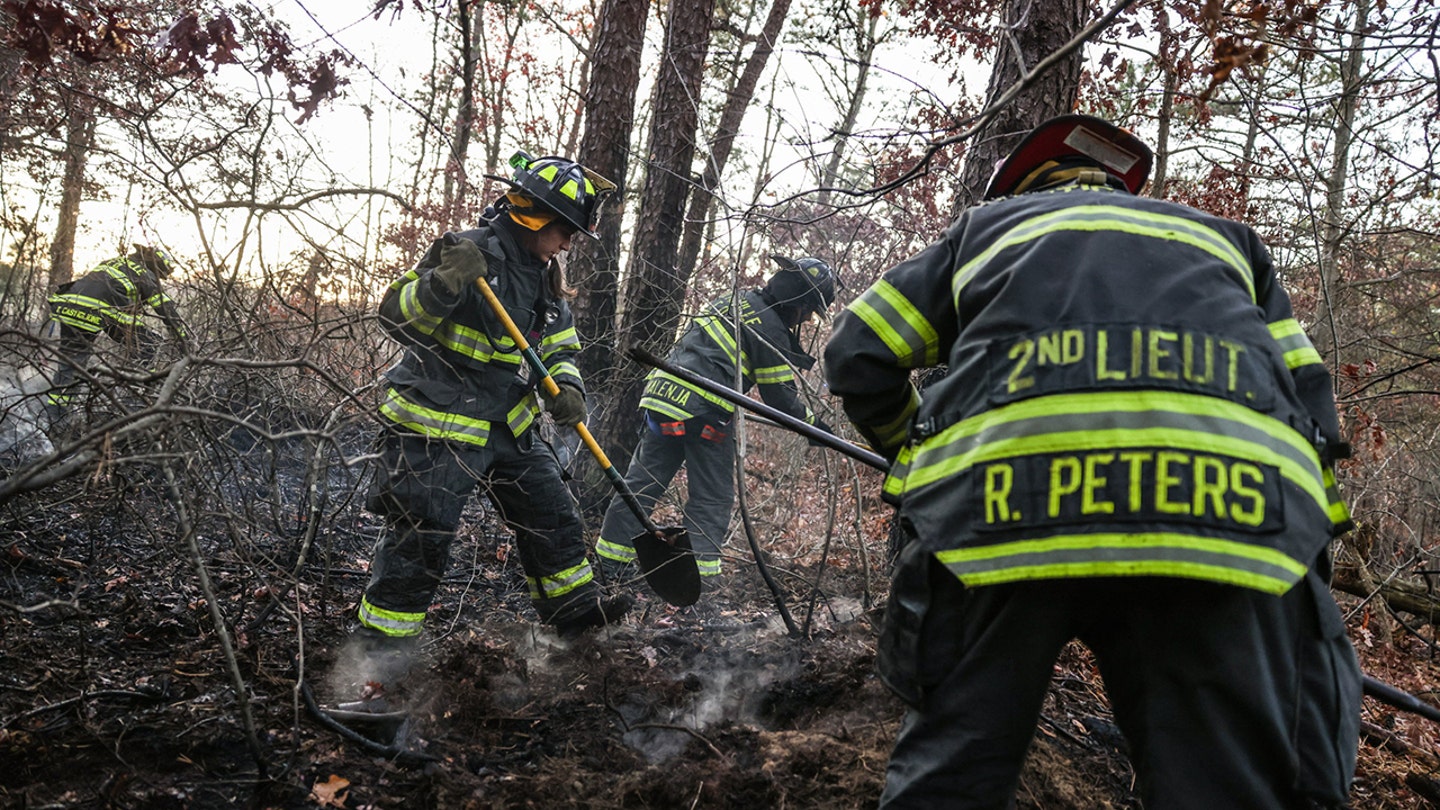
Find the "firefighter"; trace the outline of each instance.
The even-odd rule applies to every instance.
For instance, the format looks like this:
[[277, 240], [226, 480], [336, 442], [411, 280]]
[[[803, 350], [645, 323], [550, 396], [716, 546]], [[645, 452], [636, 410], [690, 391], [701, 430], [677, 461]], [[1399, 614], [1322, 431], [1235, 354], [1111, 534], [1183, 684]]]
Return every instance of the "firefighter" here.
[[[1136, 196], [1148, 177], [1152, 151], [1131, 133], [1091, 116], [1065, 115], [1038, 125], [997, 168], [980, 204], [962, 213], [937, 242], [886, 272], [838, 317], [824, 354], [829, 384], [858, 430], [893, 463], [884, 485], [909, 537], [896, 569], [878, 646], [881, 678], [909, 705], [888, 766], [881, 807], [1004, 808], [1009, 802], [1061, 647], [1078, 638], [1093, 653], [1135, 767], [1142, 804], [1162, 808], [1291, 808], [1339, 805], [1346, 798], [1356, 758], [1361, 676], [1328, 582], [1330, 538], [1349, 526], [1330, 466], [1349, 451], [1342, 439], [1328, 373], [1295, 317], [1265, 249], [1251, 228], [1177, 204]], [[910, 382], [911, 370], [945, 364], [950, 371], [920, 396]]]
[[45, 333], [58, 338], [58, 363], [45, 404], [46, 417], [52, 427], [60, 427], [65, 421], [78, 387], [77, 378], [87, 365], [96, 339], [102, 332], [135, 353], [142, 363], [150, 363], [162, 341], [156, 333], [144, 325], [145, 308], [152, 309], [183, 351], [188, 333], [174, 303], [164, 292], [160, 281], [175, 272], [176, 263], [164, 250], [136, 244], [131, 255], [107, 260], [79, 279], [60, 286], [48, 299], [51, 315]]
[[580, 519], [552, 450], [537, 435], [537, 379], [504, 326], [477, 288], [483, 277], [558, 382], [560, 393], [544, 405], [555, 423], [571, 428], [585, 419], [584, 386], [573, 358], [580, 348], [558, 259], [578, 232], [593, 238], [600, 202], [615, 189], [614, 184], [574, 161], [552, 155], [535, 159], [522, 152], [511, 158], [512, 178], [495, 177], [509, 187], [473, 229], [436, 239], [414, 268], [389, 285], [378, 310], [389, 334], [406, 348], [402, 359], [386, 372], [388, 387], [379, 411], [385, 426], [381, 438], [381, 466], [371, 490], [367, 507], [386, 518], [387, 530], [375, 552], [371, 579], [360, 604], [358, 636], [365, 650], [402, 661], [422, 630], [427, 610], [444, 573], [463, 508], [479, 484], [511, 530], [539, 620], [567, 637], [620, 620], [633, 601], [630, 597], [601, 598], [584, 544]]
[[[767, 404], [824, 429], [829, 429], [797, 395], [794, 369], [809, 370], [816, 361], [802, 349], [798, 327], [827, 310], [836, 297], [836, 277], [829, 264], [815, 257], [792, 259], [778, 255], [770, 257], [780, 266], [763, 287], [739, 295], [741, 329], [737, 338], [732, 295], [723, 295], [707, 304], [670, 352], [667, 362], [721, 384], [747, 391], [755, 384]], [[735, 406], [657, 368], [647, 376], [641, 402], [645, 428], [624, 480], [645, 510], [653, 509], [682, 465], [687, 469], [688, 498], [683, 507], [684, 526], [690, 538], [703, 583], [721, 573], [721, 549], [731, 516], [734, 450], [731, 428]], [[632, 580], [636, 555], [632, 542], [644, 529], [620, 498], [613, 498], [604, 517], [596, 549], [608, 584]]]

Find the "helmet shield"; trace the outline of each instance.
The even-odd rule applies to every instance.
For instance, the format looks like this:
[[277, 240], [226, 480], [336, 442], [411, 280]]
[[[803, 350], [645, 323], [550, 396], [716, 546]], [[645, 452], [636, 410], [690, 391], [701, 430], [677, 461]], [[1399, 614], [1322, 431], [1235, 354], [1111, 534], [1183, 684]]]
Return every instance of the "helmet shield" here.
[[1138, 194], [1149, 177], [1153, 156], [1151, 149], [1127, 130], [1093, 116], [1073, 114], [1055, 117], [1034, 128], [1007, 157], [998, 164], [985, 192], [984, 199], [993, 199], [1015, 193], [1030, 174], [1050, 162], [1063, 162], [1071, 159], [1095, 162], [1111, 175], [1120, 179], [1131, 194]]
[[573, 161], [559, 156], [532, 157], [521, 150], [511, 157], [510, 162], [515, 171], [510, 179], [490, 174], [485, 176], [505, 183], [518, 193], [530, 199], [536, 207], [553, 213], [568, 224], [594, 238], [599, 238], [594, 231], [600, 203], [618, 188], [613, 182]]

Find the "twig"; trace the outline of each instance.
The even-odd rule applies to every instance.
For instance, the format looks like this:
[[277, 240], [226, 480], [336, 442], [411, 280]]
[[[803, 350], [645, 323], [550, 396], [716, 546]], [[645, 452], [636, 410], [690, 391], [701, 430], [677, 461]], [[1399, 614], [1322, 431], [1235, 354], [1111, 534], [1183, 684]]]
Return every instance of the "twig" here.
[[127, 690], [100, 690], [91, 692], [84, 692], [74, 697], [28, 710], [11, 716], [0, 721], [0, 728], [7, 728], [13, 723], [36, 715], [69, 707], [86, 700], [94, 698], [124, 697], [154, 701], [163, 700], [162, 696]]
[[299, 680], [299, 686], [301, 695], [307, 709], [314, 718], [327, 728], [339, 734], [346, 739], [363, 747], [370, 752], [393, 760], [401, 764], [420, 764], [440, 761], [438, 757], [391, 745], [386, 745], [375, 741], [339, 722], [322, 709], [315, 700], [312, 690], [304, 680]]

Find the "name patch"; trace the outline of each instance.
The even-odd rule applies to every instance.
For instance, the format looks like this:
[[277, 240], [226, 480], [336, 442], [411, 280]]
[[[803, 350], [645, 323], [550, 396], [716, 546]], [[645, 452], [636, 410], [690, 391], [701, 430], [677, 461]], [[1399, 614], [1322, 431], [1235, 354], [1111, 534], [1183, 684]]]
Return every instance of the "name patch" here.
[[1042, 331], [992, 343], [988, 350], [991, 373], [991, 400], [997, 404], [1028, 397], [1070, 391], [1122, 388], [1140, 388], [1182, 390], [1222, 397], [1260, 410], [1269, 407], [1272, 387], [1268, 380], [1268, 358], [1256, 350], [1233, 339], [1186, 328], [1149, 325], [1088, 325]]
[[1053, 524], [1127, 522], [1179, 522], [1199, 524], [1222, 530], [1256, 533], [1276, 532], [1283, 524], [1280, 478], [1277, 468], [1227, 456], [1162, 448], [1129, 449], [1029, 456], [981, 465], [973, 471], [980, 529], [997, 530]]

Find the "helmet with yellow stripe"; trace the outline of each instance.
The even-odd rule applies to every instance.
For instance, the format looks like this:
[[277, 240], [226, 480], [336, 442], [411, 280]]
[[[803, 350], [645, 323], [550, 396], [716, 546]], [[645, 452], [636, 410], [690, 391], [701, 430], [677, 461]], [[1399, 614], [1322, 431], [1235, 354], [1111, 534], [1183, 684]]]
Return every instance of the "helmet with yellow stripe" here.
[[485, 176], [507, 183], [511, 189], [507, 196], [511, 219], [532, 230], [539, 230], [557, 217], [587, 235], [598, 238], [594, 230], [601, 202], [618, 188], [614, 183], [576, 162], [563, 157], [549, 156], [534, 158], [522, 151], [517, 151], [509, 161], [514, 171], [510, 179], [490, 174]]

